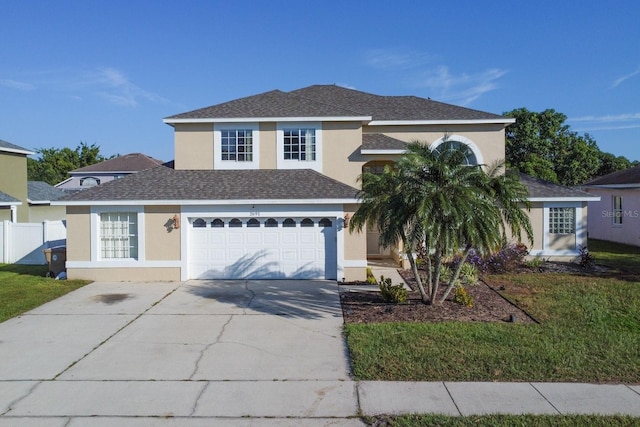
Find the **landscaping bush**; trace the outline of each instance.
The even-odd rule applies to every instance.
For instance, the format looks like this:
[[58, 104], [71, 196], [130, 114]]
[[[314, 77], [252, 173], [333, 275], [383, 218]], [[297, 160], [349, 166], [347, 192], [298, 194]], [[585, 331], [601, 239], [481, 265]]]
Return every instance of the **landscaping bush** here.
[[381, 294], [385, 301], [389, 302], [398, 303], [402, 303], [406, 302], [408, 297], [408, 293], [404, 286], [400, 284], [396, 285], [392, 285], [392, 281], [391, 278], [386, 278], [383, 275], [378, 283], [381, 293]]
[[516, 244], [509, 244], [503, 247], [496, 253], [488, 257], [483, 258], [476, 252], [472, 250], [467, 259], [468, 262], [476, 267], [480, 272], [497, 273], [503, 273], [510, 272], [521, 266], [529, 252], [527, 246], [521, 243]]

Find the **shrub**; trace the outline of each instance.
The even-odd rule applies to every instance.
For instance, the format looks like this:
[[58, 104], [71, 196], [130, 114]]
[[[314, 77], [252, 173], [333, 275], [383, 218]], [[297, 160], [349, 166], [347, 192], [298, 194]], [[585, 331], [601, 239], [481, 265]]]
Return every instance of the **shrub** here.
[[477, 267], [478, 271], [493, 273], [502, 273], [509, 272], [522, 265], [525, 257], [529, 253], [529, 249], [522, 243], [510, 244], [504, 246], [496, 253], [484, 258], [474, 251], [470, 253], [467, 259], [469, 263]]
[[580, 258], [579, 265], [584, 268], [587, 269], [592, 269], [595, 265], [595, 261], [593, 257], [588, 250], [587, 246], [581, 246], [579, 249]]
[[478, 270], [476, 266], [467, 262], [462, 265], [460, 272], [460, 280], [464, 283], [468, 285], [472, 285], [478, 282]]
[[529, 260], [525, 261], [525, 265], [529, 268], [534, 269], [539, 269], [545, 264], [546, 260], [545, 260], [541, 257], [539, 255]]
[[474, 300], [472, 296], [467, 293], [466, 289], [462, 286], [458, 286], [455, 288], [454, 299], [453, 301], [466, 307], [473, 307], [474, 303]]
[[404, 286], [400, 284], [396, 285], [392, 285], [392, 281], [391, 278], [385, 278], [383, 275], [378, 283], [382, 296], [386, 302], [401, 303], [406, 302], [408, 297], [408, 293]]
[[377, 285], [377, 283], [378, 283], [373, 274], [371, 267], [367, 267], [366, 270], [366, 283], [372, 285]]

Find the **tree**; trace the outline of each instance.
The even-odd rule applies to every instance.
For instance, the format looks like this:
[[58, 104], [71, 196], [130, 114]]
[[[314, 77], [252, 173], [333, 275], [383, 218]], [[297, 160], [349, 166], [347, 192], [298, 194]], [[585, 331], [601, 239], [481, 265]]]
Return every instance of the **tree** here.
[[506, 163], [508, 167], [530, 175], [564, 185], [578, 185], [600, 175], [601, 163], [601, 153], [594, 139], [588, 134], [582, 136], [570, 130], [569, 126], [565, 124], [566, 115], [549, 108], [539, 113], [530, 111], [525, 108], [519, 108], [503, 114], [516, 119], [515, 123], [506, 128]]
[[51, 148], [40, 148], [35, 150], [40, 157], [36, 159], [28, 158], [27, 163], [28, 179], [35, 181], [44, 181], [52, 185], [59, 183], [69, 177], [68, 172], [79, 168], [101, 162], [108, 159], [100, 154], [100, 147], [94, 144], [88, 145], [82, 141], [74, 150], [66, 147], [61, 149]]
[[[528, 206], [527, 191], [514, 174], [505, 175], [502, 171], [502, 163], [497, 163], [485, 170], [482, 165], [474, 166], [464, 166], [465, 147], [446, 141], [435, 150], [431, 150], [425, 143], [415, 142], [408, 144], [407, 153], [400, 158], [394, 167], [387, 166], [381, 174], [364, 173], [359, 177], [363, 187], [359, 193], [361, 204], [349, 223], [350, 230], [360, 230], [367, 224], [376, 225], [380, 232], [380, 244], [387, 247], [400, 241], [417, 281], [422, 300], [431, 304], [443, 302], [457, 280], [461, 266], [472, 248], [483, 254], [488, 254], [498, 249], [506, 240], [509, 232], [519, 239], [523, 229], [532, 242], [532, 231], [528, 217], [521, 208]], [[463, 257], [450, 280], [443, 296], [438, 300], [440, 276], [445, 259], [459, 253]], [[413, 251], [419, 244], [424, 248], [426, 273], [424, 283], [417, 266]]]

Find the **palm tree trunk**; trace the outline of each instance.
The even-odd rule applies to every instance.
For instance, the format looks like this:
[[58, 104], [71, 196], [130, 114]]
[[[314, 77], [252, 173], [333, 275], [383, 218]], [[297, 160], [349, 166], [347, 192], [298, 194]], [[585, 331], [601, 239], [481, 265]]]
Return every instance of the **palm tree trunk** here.
[[463, 252], [463, 255], [461, 259], [458, 263], [455, 270], [443, 295], [439, 301], [440, 304], [444, 302], [450, 293], [459, 277], [461, 270], [463, 265], [466, 261], [471, 249], [471, 245], [468, 243]]
[[404, 250], [406, 255], [408, 259], [413, 273], [421, 296], [422, 301], [426, 303], [428, 301], [428, 297], [425, 291], [419, 271], [413, 255], [412, 247], [407, 242], [404, 232], [401, 232], [401, 238]]
[[431, 286], [430, 301], [431, 306], [436, 302], [436, 298], [439, 287], [440, 274], [442, 261], [442, 256], [441, 252], [439, 248], [437, 248], [434, 255], [434, 259], [435, 269], [432, 280]]

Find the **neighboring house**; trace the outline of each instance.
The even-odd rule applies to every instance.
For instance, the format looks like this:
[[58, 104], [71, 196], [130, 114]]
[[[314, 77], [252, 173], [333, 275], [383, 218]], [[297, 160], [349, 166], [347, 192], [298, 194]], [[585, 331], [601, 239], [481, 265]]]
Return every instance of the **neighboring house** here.
[[640, 246], [640, 165], [625, 170], [617, 171], [595, 179], [581, 186], [586, 192], [600, 197], [600, 201], [590, 203], [588, 216], [589, 226], [589, 236], [593, 238], [622, 243], [636, 246]]
[[[467, 164], [490, 164], [505, 157], [505, 128], [515, 119], [411, 96], [381, 96], [330, 85], [316, 85], [289, 92], [276, 90], [169, 117], [163, 121], [175, 129], [175, 162], [160, 166], [74, 194], [55, 204], [66, 205], [68, 242], [67, 265], [68, 277], [102, 280], [182, 280], [202, 278], [308, 278], [364, 280], [368, 258], [389, 257], [404, 262], [398, 248], [383, 250], [378, 245], [378, 233], [374, 230], [351, 234], [345, 227], [358, 206], [358, 177], [365, 170], [375, 171], [396, 160], [405, 151], [406, 143], [417, 139], [436, 147], [447, 138], [467, 147]], [[530, 182], [533, 193], [536, 253], [575, 256], [582, 237], [586, 195], [574, 193], [570, 195], [544, 183]], [[547, 229], [554, 234], [545, 238]]]
[[15, 222], [17, 214], [17, 207], [23, 203], [21, 201], [5, 193], [0, 191], [0, 221], [8, 221]]
[[28, 191], [29, 216], [28, 221], [34, 223], [46, 221], [60, 220], [64, 220], [66, 215], [66, 210], [64, 206], [51, 206], [51, 202], [59, 199], [67, 195], [65, 191], [54, 187], [43, 181], [27, 181]]
[[531, 204], [529, 215], [534, 233], [534, 243], [531, 248], [530, 255], [553, 259], [572, 258], [577, 256], [581, 247], [587, 245], [587, 224], [591, 227], [591, 222], [587, 220], [587, 204], [601, 200], [597, 196], [575, 189], [558, 185], [550, 182], [520, 173], [520, 181], [527, 187]]
[[106, 160], [102, 162], [76, 169], [69, 172], [71, 176], [63, 182], [58, 183], [55, 187], [70, 191], [82, 190], [114, 180], [119, 179], [125, 176], [160, 165], [164, 162], [140, 153], [132, 153]]
[[27, 156], [35, 153], [34, 152], [5, 141], [0, 140], [0, 191], [11, 198], [0, 196], [0, 219], [15, 222], [29, 222], [29, 217], [28, 190], [27, 181]]

